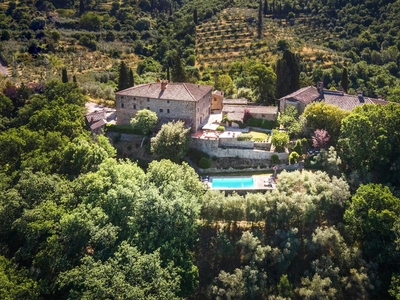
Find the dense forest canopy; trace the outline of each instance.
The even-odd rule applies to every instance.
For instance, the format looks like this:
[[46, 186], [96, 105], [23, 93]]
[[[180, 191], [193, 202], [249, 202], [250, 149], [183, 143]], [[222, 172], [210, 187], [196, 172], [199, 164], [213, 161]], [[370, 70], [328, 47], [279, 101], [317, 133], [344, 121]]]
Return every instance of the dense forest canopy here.
[[[398, 299], [400, 295], [400, 191], [399, 187], [400, 107], [395, 103], [384, 106], [365, 105], [350, 112], [322, 102], [309, 105], [300, 117], [294, 109], [281, 112], [278, 121], [288, 132], [275, 135], [285, 149], [290, 139], [297, 139], [294, 160], [304, 157], [307, 170], [279, 174], [276, 189], [265, 193], [229, 194], [205, 189], [194, 170], [182, 160], [187, 149], [186, 134], [178, 123], [167, 126], [153, 139], [152, 147], [158, 158], [142, 168], [138, 163], [117, 158], [115, 149], [105, 135], [92, 135], [84, 125], [85, 102], [91, 99], [114, 106], [115, 91], [131, 85], [163, 79], [211, 84], [231, 97], [244, 97], [263, 104], [276, 105], [276, 98], [321, 80], [326, 88], [343, 88], [351, 95], [362, 89], [365, 95], [400, 102], [399, 62], [400, 40], [399, 26], [400, 1], [218, 0], [214, 1], [130, 0], [115, 1], [103, 0], [20, 0], [0, 2], [0, 61], [11, 75], [0, 78], [0, 298], [15, 299]], [[131, 122], [133, 127], [145, 134], [152, 130], [157, 119], [148, 112], [144, 112]], [[185, 143], [170, 153], [163, 149], [172, 135], [185, 137]], [[315, 156], [303, 156], [314, 141], [320, 151]], [[175, 160], [160, 159], [167, 156]]]

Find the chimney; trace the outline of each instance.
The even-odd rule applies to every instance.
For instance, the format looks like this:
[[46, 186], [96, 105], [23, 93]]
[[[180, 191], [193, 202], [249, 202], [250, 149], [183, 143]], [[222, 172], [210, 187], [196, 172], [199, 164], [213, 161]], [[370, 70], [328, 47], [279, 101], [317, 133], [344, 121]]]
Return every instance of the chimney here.
[[363, 91], [361, 90], [360, 89], [357, 93], [358, 98], [360, 103], [364, 103]]
[[164, 80], [162, 81], [161, 82], [161, 89], [162, 91], [166, 90], [168, 82], [168, 80]]
[[380, 95], [378, 95], [377, 98], [378, 100], [382, 100], [382, 96]]
[[160, 78], [157, 78], [156, 82], [159, 83], [160, 83]]
[[318, 82], [317, 83], [317, 90], [321, 93], [323, 90], [323, 83], [324, 82], [320, 81]]
[[318, 81], [317, 84], [317, 90], [319, 93], [319, 98], [321, 101], [324, 97], [323, 85], [323, 81]]

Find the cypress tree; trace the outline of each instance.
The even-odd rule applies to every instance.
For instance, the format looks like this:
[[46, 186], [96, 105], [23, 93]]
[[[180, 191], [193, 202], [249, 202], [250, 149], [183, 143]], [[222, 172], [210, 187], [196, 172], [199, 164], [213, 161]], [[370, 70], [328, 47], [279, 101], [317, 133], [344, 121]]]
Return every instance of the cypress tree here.
[[196, 25], [198, 25], [198, 17], [197, 8], [194, 8], [193, 15], [193, 20]]
[[349, 85], [348, 77], [348, 73], [347, 68], [343, 68], [341, 79], [341, 85], [345, 92], [347, 93]]
[[122, 90], [128, 88], [129, 86], [129, 71], [124, 61], [121, 61], [119, 71], [119, 77], [118, 86], [118, 90]]
[[62, 68], [62, 82], [64, 83], [68, 83], [68, 77], [67, 70], [66, 68]]
[[294, 53], [289, 50], [285, 50], [282, 58], [278, 59], [276, 65], [276, 73], [277, 77], [276, 84], [276, 95], [278, 99], [293, 92], [300, 88], [300, 67], [299, 60]]
[[263, 1], [261, 0], [259, 0], [259, 4], [258, 17], [258, 39], [261, 39], [262, 35], [263, 18]]
[[168, 65], [167, 69], [166, 73], [167, 71], [166, 76], [168, 81], [170, 81], [170, 69]]
[[77, 80], [75, 75], [73, 75], [73, 82], [76, 83], [77, 83]]
[[268, 0], [264, 0], [263, 12], [265, 16], [266, 15], [268, 14]]
[[85, 10], [84, 1], [82, 0], [80, 0], [79, 7], [79, 14], [80, 16], [84, 14]]
[[129, 87], [133, 87], [134, 85], [134, 78], [133, 71], [130, 67], [129, 74]]
[[185, 82], [186, 80], [186, 73], [180, 57], [178, 54], [176, 54], [173, 59], [172, 74], [172, 80], [175, 82]]

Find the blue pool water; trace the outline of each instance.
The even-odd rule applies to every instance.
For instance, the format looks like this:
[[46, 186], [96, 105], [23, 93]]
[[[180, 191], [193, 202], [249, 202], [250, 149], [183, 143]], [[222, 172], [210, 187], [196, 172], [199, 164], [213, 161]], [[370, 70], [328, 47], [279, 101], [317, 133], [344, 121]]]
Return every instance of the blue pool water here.
[[212, 188], [215, 189], [225, 189], [244, 188], [253, 188], [254, 186], [254, 181], [252, 177], [224, 177], [222, 178], [213, 178], [212, 181]]

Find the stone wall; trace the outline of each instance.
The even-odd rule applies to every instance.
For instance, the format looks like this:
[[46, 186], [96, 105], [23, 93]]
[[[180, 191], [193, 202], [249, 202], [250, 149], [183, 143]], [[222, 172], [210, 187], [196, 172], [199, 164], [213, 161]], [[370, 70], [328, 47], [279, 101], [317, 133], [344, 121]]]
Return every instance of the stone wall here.
[[191, 140], [190, 147], [198, 149], [208, 154], [219, 158], [226, 157], [233, 157], [253, 159], [261, 159], [270, 160], [271, 156], [277, 154], [282, 163], [288, 162], [288, 153], [276, 153], [268, 151], [249, 149], [227, 148], [219, 148], [219, 140], [215, 139], [202, 139], [192, 138]]
[[226, 148], [238, 148], [253, 149], [254, 147], [254, 141], [249, 140], [245, 141], [239, 141], [235, 138], [220, 138], [219, 141], [219, 147]]
[[254, 142], [254, 148], [257, 149], [268, 151], [270, 151], [271, 147], [271, 143], [265, 142]]

